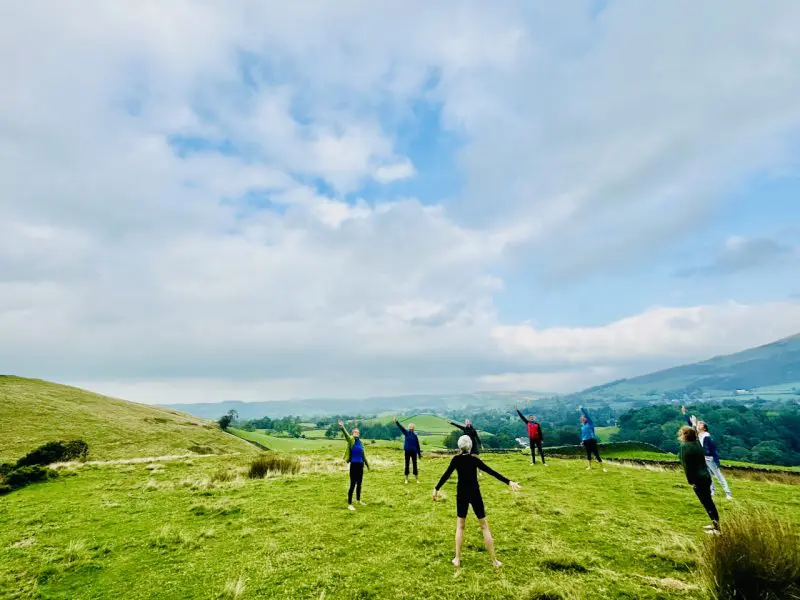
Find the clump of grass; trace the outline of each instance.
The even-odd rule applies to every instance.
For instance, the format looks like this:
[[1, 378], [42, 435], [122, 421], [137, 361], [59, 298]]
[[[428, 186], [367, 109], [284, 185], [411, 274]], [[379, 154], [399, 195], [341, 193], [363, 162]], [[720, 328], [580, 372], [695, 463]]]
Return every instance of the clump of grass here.
[[206, 446], [198, 444], [194, 444], [188, 447], [188, 449], [191, 452], [202, 455], [207, 455], [214, 454], [214, 449], [209, 446]]
[[83, 540], [72, 540], [68, 545], [62, 557], [62, 560], [67, 563], [73, 563], [84, 560], [88, 560], [91, 556]]
[[539, 564], [544, 568], [555, 571], [561, 571], [577, 573], [584, 573], [588, 571], [587, 567], [571, 559], [552, 558], [544, 560]]
[[232, 471], [226, 468], [221, 468], [213, 473], [210, 478], [212, 483], [225, 483], [234, 480], [236, 476], [235, 472]]
[[722, 534], [705, 539], [702, 551], [701, 572], [706, 587], [714, 600], [774, 600], [800, 597], [800, 537], [791, 524], [773, 516], [763, 510], [750, 508], [746, 511], [740, 511], [730, 514], [723, 523]]
[[166, 548], [174, 546], [189, 545], [191, 544], [191, 539], [181, 530], [173, 528], [170, 524], [163, 525], [154, 537], [150, 540], [149, 544], [151, 547]]
[[269, 473], [291, 474], [295, 474], [299, 472], [300, 468], [300, 462], [295, 456], [272, 453], [265, 453], [256, 457], [251, 463], [248, 472], [248, 477], [252, 479], [260, 479], [266, 477]]
[[245, 581], [243, 576], [239, 576], [238, 578], [229, 580], [226, 582], [222, 592], [218, 596], [218, 600], [237, 600], [243, 596], [245, 591]]

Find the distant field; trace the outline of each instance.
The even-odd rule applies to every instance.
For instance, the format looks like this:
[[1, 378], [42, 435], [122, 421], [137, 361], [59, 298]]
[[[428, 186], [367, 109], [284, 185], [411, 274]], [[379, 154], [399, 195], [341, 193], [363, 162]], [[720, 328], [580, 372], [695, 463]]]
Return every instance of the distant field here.
[[229, 453], [234, 452], [253, 453], [253, 448], [221, 430], [213, 423], [175, 411], [114, 399], [80, 389], [48, 382], [0, 375], [0, 462], [14, 460], [38, 446], [49, 441], [81, 438], [90, 445], [90, 458], [95, 460], [182, 454], [197, 452]]
[[607, 427], [598, 427], [594, 429], [600, 441], [605, 443], [610, 441], [613, 434], [618, 432], [619, 428], [615, 426], [611, 426]]
[[429, 414], [420, 414], [400, 419], [400, 422], [405, 426], [410, 423], [414, 423], [418, 434], [442, 434], [446, 435], [455, 429], [446, 419], [437, 415]]
[[[285, 452], [310, 451], [324, 449], [344, 449], [344, 441], [342, 437], [332, 440], [323, 437], [317, 438], [295, 438], [274, 436], [259, 432], [250, 432], [234, 428], [230, 428], [231, 433], [246, 440], [250, 440], [261, 444], [274, 451]], [[365, 440], [367, 451], [370, 447], [401, 448], [401, 441], [370, 440]]]

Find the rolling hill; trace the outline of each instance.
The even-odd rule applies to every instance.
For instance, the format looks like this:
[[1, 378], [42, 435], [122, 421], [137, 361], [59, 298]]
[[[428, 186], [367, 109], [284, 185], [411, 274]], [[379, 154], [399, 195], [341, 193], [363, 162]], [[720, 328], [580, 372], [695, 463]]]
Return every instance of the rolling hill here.
[[82, 439], [90, 445], [90, 458], [96, 460], [169, 455], [188, 453], [206, 453], [255, 452], [252, 446], [233, 436], [220, 431], [216, 425], [182, 413], [107, 397], [76, 388], [43, 381], [0, 375], [0, 430], [4, 433], [0, 438], [0, 462], [15, 459], [45, 442], [63, 439]]
[[710, 398], [739, 398], [744, 400], [759, 396], [766, 398], [800, 398], [800, 333], [775, 342], [728, 355], [719, 356], [700, 362], [678, 366], [632, 378], [615, 381], [587, 389], [571, 397], [614, 399], [618, 401], [645, 399], [677, 398], [687, 394]]

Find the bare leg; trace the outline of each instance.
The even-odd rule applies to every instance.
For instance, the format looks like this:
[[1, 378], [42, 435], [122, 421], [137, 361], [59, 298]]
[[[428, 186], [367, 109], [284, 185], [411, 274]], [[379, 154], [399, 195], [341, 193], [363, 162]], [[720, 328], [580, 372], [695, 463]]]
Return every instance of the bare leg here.
[[495, 551], [493, 538], [488, 525], [486, 518], [484, 518], [479, 520], [483, 535], [485, 545], [495, 567], [501, 566], [501, 562], [497, 560]]
[[461, 551], [463, 542], [465, 522], [465, 519], [457, 518], [456, 535], [455, 539], [456, 551], [456, 555], [452, 562], [453, 562], [454, 566], [459, 567], [461, 559]]

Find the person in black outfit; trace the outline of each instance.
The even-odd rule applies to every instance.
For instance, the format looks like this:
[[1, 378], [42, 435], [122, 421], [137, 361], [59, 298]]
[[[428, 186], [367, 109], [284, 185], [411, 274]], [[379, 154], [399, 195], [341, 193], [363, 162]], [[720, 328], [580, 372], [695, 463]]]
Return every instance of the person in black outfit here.
[[465, 435], [458, 439], [459, 453], [453, 457], [448, 468], [440, 479], [433, 492], [433, 500], [438, 499], [439, 491], [455, 470], [458, 474], [456, 503], [457, 507], [456, 546], [456, 555], [452, 562], [456, 568], [460, 566], [465, 522], [470, 504], [479, 521], [483, 534], [483, 538], [494, 567], [498, 567], [503, 564], [496, 558], [493, 539], [486, 518], [485, 508], [478, 481], [478, 468], [508, 485], [514, 491], [519, 490], [520, 486], [495, 471], [483, 463], [478, 457], [471, 454], [472, 442], [469, 436]]
[[419, 483], [418, 474], [417, 458], [422, 458], [421, 446], [413, 423], [410, 423], [408, 429], [404, 428], [396, 417], [394, 421], [404, 435], [405, 470], [404, 468], [405, 484], [408, 484], [409, 468], [409, 462], [413, 462], [413, 474], [417, 483]]
[[685, 426], [679, 430], [678, 440], [680, 444], [679, 455], [681, 464], [688, 483], [690, 484], [711, 520], [711, 524], [704, 529], [707, 534], [718, 534], [720, 530], [719, 519], [719, 514], [712, 497], [711, 488], [712, 483], [711, 476], [707, 466], [703, 449], [698, 440], [698, 433], [693, 427]]
[[477, 431], [471, 423], [471, 419], [466, 419], [464, 425], [461, 425], [453, 421], [447, 421], [452, 425], [460, 430], [469, 437], [472, 443], [472, 448], [469, 454], [479, 454], [482, 444]]
[[531, 464], [536, 464], [535, 451], [537, 448], [541, 457], [542, 464], [546, 466], [545, 457], [543, 451], [543, 435], [541, 426], [536, 419], [535, 416], [530, 415], [526, 418], [521, 411], [515, 406], [516, 411], [522, 421], [526, 424], [526, 428], [529, 440], [531, 457]]

